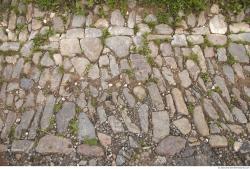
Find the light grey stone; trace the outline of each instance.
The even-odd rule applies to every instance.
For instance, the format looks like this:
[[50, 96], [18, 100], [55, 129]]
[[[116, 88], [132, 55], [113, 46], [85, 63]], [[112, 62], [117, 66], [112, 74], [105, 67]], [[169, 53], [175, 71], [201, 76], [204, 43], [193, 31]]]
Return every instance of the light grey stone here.
[[85, 74], [86, 69], [89, 65], [90, 63], [87, 59], [80, 57], [75, 57], [71, 59], [71, 62], [75, 69], [77, 73], [81, 76], [83, 76], [84, 72]]
[[78, 127], [79, 125], [78, 135], [78, 139], [81, 141], [89, 139], [95, 139], [96, 137], [95, 128], [94, 126], [88, 117], [84, 112], [81, 112], [79, 115], [79, 120]]
[[128, 103], [129, 107], [133, 108], [135, 105], [135, 99], [131, 93], [130, 92], [128, 88], [124, 88], [123, 90], [123, 94], [125, 98], [127, 103]]
[[169, 125], [169, 115], [167, 111], [158, 111], [156, 112], [152, 112], [152, 116], [153, 132], [153, 140], [154, 142], [158, 142], [162, 139], [169, 135], [170, 130]]
[[174, 76], [172, 72], [169, 68], [165, 67], [163, 67], [162, 70], [163, 77], [167, 80], [168, 84], [171, 85], [175, 86], [176, 84], [175, 79], [174, 81]]
[[198, 56], [198, 63], [201, 69], [201, 72], [207, 72], [207, 70], [206, 61], [201, 48], [199, 47], [201, 46], [196, 45], [192, 48], [192, 52]]
[[160, 50], [162, 54], [162, 56], [165, 56], [163, 57], [168, 56], [173, 56], [174, 55], [171, 45], [168, 43], [161, 43], [160, 46]]
[[62, 55], [70, 56], [74, 56], [76, 54], [80, 54], [81, 52], [80, 43], [79, 45], [79, 40], [77, 39], [62, 39], [60, 42], [60, 51]]
[[181, 84], [184, 88], [188, 88], [191, 84], [192, 82], [189, 76], [189, 74], [187, 70], [186, 69], [178, 73], [179, 78], [181, 82]]
[[144, 56], [143, 56], [139, 54], [131, 54], [130, 57], [131, 62], [132, 66], [132, 68], [133, 68], [135, 72], [135, 76], [138, 81], [144, 81], [148, 79], [149, 75], [151, 72], [151, 68], [149, 64], [147, 62]]
[[127, 116], [127, 112], [125, 109], [121, 114], [125, 124], [127, 127], [128, 131], [132, 133], [139, 134], [140, 132], [140, 130], [138, 126], [136, 126], [136, 124], [132, 122], [128, 115]]
[[102, 36], [102, 30], [101, 29], [93, 28], [86, 28], [85, 31], [85, 37], [88, 38], [98, 38]]
[[1, 139], [6, 139], [11, 131], [11, 127], [12, 127], [16, 119], [16, 113], [12, 112], [13, 111], [8, 111], [7, 118], [6, 118], [4, 126], [1, 133]]
[[48, 128], [49, 126], [49, 121], [53, 114], [53, 111], [56, 98], [52, 95], [51, 95], [46, 98], [46, 102], [43, 113], [42, 114], [40, 125], [41, 125], [41, 129], [44, 130]]
[[184, 114], [182, 115], [187, 115], [189, 114], [188, 111], [186, 104], [184, 100], [181, 92], [178, 88], [175, 88], [171, 90], [173, 98], [175, 104], [177, 113]]
[[46, 52], [43, 56], [41, 60], [41, 65], [47, 67], [53, 66], [54, 64], [54, 62], [51, 57], [50, 57], [48, 52]]
[[112, 116], [108, 117], [108, 120], [112, 130], [114, 133], [119, 133], [124, 132], [124, 129], [122, 124], [115, 116]]
[[242, 111], [243, 110], [238, 109], [240, 108], [234, 107], [232, 110], [232, 114], [233, 114], [237, 122], [242, 123], [242, 124], [247, 123], [247, 119], [245, 115]]
[[194, 109], [193, 117], [194, 123], [200, 135], [204, 136], [208, 136], [209, 134], [209, 129], [207, 123], [205, 119], [205, 117], [203, 113], [202, 107], [200, 106], [196, 106]]
[[83, 27], [85, 23], [86, 19], [86, 17], [81, 15], [74, 15], [72, 21], [71, 25], [74, 29], [75, 28]]
[[219, 63], [220, 62], [226, 62], [227, 60], [226, 49], [224, 48], [218, 48], [217, 51], [217, 55]]
[[99, 68], [97, 64], [93, 64], [95, 65], [91, 66], [90, 70], [89, 68], [88, 76], [90, 79], [95, 80], [99, 78], [100, 76], [99, 72]]
[[154, 30], [156, 34], [172, 34], [173, 33], [173, 29], [169, 26], [165, 24], [158, 24], [160, 25], [156, 25]]
[[188, 46], [186, 39], [186, 36], [182, 34], [181, 35], [179, 34], [175, 34], [173, 37], [173, 39], [171, 43], [172, 47], [173, 46], [179, 47]]
[[143, 100], [147, 95], [145, 89], [141, 86], [137, 86], [133, 88], [133, 92], [136, 97], [140, 100]]
[[11, 151], [17, 153], [28, 153], [32, 148], [34, 144], [34, 142], [29, 140], [14, 140], [11, 147]]
[[228, 145], [228, 144], [227, 140], [225, 136], [215, 135], [211, 135], [209, 139], [209, 143], [211, 147], [219, 148], [220, 147], [227, 147]]
[[185, 135], [189, 133], [191, 130], [191, 125], [188, 119], [186, 118], [183, 118], [173, 121], [173, 123], [178, 129], [181, 133]]
[[125, 22], [125, 21], [120, 11], [121, 10], [116, 9], [118, 10], [113, 11], [111, 14], [111, 20], [110, 18], [111, 25], [124, 26]]
[[229, 92], [226, 85], [224, 78], [220, 77], [221, 76], [216, 75], [214, 79], [216, 86], [217, 86], [221, 89], [222, 93], [222, 95], [226, 100], [229, 104], [231, 100], [230, 94], [229, 96]]
[[127, 56], [129, 54], [129, 50], [130, 46], [132, 43], [132, 41], [130, 37], [124, 36], [112, 36], [114, 37], [110, 37], [105, 40], [105, 44], [120, 58]]
[[227, 31], [227, 23], [225, 21], [225, 17], [223, 15], [219, 14], [220, 15], [215, 15], [211, 20], [210, 18], [209, 25], [210, 29], [212, 33], [223, 34], [225, 34]]
[[111, 35], [115, 36], [122, 35], [126, 36], [130, 36], [134, 35], [134, 30], [130, 28], [126, 27], [118, 26], [111, 26], [108, 30]]
[[156, 109], [160, 111], [163, 110], [164, 110], [165, 106], [164, 107], [164, 103], [161, 96], [156, 84], [154, 83], [150, 83], [148, 86], [148, 91], [151, 98], [151, 102], [152, 100], [153, 105]]
[[235, 80], [234, 82], [235, 79], [234, 76], [234, 72], [231, 66], [227, 65], [223, 65], [223, 71], [226, 76], [226, 77], [230, 82], [234, 84]]
[[71, 142], [70, 139], [67, 139], [62, 137], [51, 135], [46, 135], [40, 139], [36, 148], [36, 152], [43, 154], [66, 154], [66, 155], [71, 153], [75, 151]]
[[98, 108], [97, 106], [97, 112], [99, 119], [100, 123], [104, 123], [107, 119], [107, 115], [106, 114], [103, 106], [99, 106]]
[[249, 63], [249, 57], [247, 55], [245, 47], [242, 44], [230, 43], [228, 49], [229, 53], [233, 56], [235, 60], [240, 62], [241, 63]]
[[149, 112], [148, 114], [149, 109], [147, 105], [145, 104], [143, 104], [139, 107], [138, 112], [140, 121], [140, 125], [143, 132], [148, 133], [149, 123]]
[[80, 39], [84, 38], [85, 34], [84, 36], [84, 29], [80, 28], [73, 28], [75, 29], [71, 29], [67, 30], [66, 35], [65, 35], [67, 39], [74, 39], [79, 38]]
[[191, 78], [195, 81], [196, 81], [199, 75], [200, 71], [200, 70], [197, 64], [192, 60], [187, 60], [186, 63], [186, 67], [188, 71]]
[[211, 34], [207, 35], [207, 38], [209, 42], [213, 45], [218, 46], [222, 46], [226, 45], [227, 41], [227, 37], [226, 35], [216, 34]]
[[205, 98], [203, 101], [203, 105], [205, 113], [211, 118], [214, 120], [215, 120], [219, 119], [219, 115], [218, 114], [214, 107], [213, 108], [212, 101], [210, 100]]
[[92, 62], [96, 62], [98, 59], [100, 55], [103, 48], [103, 46], [100, 39], [96, 38], [85, 38], [80, 40], [81, 47], [84, 53], [88, 59]]

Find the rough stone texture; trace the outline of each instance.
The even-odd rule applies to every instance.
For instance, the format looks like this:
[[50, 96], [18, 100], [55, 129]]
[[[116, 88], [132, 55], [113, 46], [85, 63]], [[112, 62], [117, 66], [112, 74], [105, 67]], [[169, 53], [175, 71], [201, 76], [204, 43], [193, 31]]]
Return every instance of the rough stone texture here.
[[88, 59], [92, 62], [93, 62], [97, 61], [101, 52], [103, 48], [103, 46], [100, 39], [96, 38], [85, 38], [80, 40], [81, 47], [84, 53]]
[[151, 68], [147, 62], [144, 56], [143, 56], [139, 54], [131, 54], [130, 57], [133, 70], [134, 68], [135, 74], [136, 79], [140, 81], [144, 81], [148, 79], [149, 73], [151, 72]]
[[62, 55], [71, 56], [76, 54], [80, 54], [81, 52], [80, 43], [79, 45], [79, 40], [77, 39], [62, 39], [60, 42], [60, 51]]
[[180, 118], [182, 119], [175, 120], [173, 123], [178, 129], [178, 131], [179, 129], [181, 133], [185, 135], [189, 133], [191, 130], [191, 125], [188, 119], [184, 118]]
[[151, 100], [154, 106], [157, 110], [163, 110], [164, 108], [164, 104], [161, 96], [156, 84], [152, 83], [150, 83], [148, 87], [148, 91], [151, 98]]
[[242, 44], [230, 43], [228, 49], [229, 53], [233, 56], [235, 60], [239, 61], [241, 63], [249, 63], [249, 57], [247, 55], [245, 47]]
[[168, 135], [169, 135], [170, 130], [169, 127], [169, 115], [167, 111], [159, 111], [157, 112], [152, 112], [152, 116], [153, 132], [153, 141], [158, 142], [162, 139]]
[[82, 112], [82, 113], [79, 114], [79, 119], [78, 128], [79, 126], [78, 133], [78, 139], [81, 141], [87, 139], [91, 139], [96, 138], [95, 129], [92, 123], [86, 114]]
[[93, 146], [82, 144], [77, 147], [77, 152], [82, 155], [84, 156], [91, 157], [99, 157], [104, 155], [104, 153], [101, 147], [97, 146]]
[[111, 116], [109, 117], [108, 118], [109, 123], [111, 127], [111, 128], [115, 134], [116, 133], [123, 132], [124, 130], [122, 123], [117, 119], [116, 118], [115, 116]]
[[132, 42], [131, 38], [124, 36], [114, 36], [109, 38], [108, 37], [105, 41], [105, 44], [120, 58], [127, 56], [129, 53], [129, 48]]
[[225, 21], [225, 17], [223, 15], [219, 14], [220, 15], [215, 15], [211, 20], [210, 18], [209, 25], [210, 29], [212, 33], [223, 34], [225, 34], [227, 31], [227, 25]]
[[43, 154], [59, 153], [60, 154], [69, 154], [75, 151], [72, 144], [70, 140], [62, 137], [50, 135], [46, 135], [40, 139], [36, 148], [36, 152]]
[[161, 141], [157, 147], [156, 148], [156, 153], [161, 155], [168, 156], [172, 156], [181, 151], [185, 148], [186, 140], [181, 137], [177, 136], [169, 136], [167, 137]]
[[188, 111], [186, 104], [184, 100], [181, 92], [178, 88], [174, 88], [173, 90], [172, 88], [172, 93], [173, 99], [175, 103], [177, 113], [184, 114], [182, 115], [187, 115], [189, 114]]
[[63, 133], [67, 130], [69, 122], [74, 118], [75, 114], [75, 104], [71, 102], [65, 102], [62, 107], [62, 109], [58, 112], [57, 112], [56, 116], [57, 132], [59, 133]]
[[194, 108], [193, 116], [194, 122], [195, 125], [200, 135], [201, 134], [203, 136], [208, 136], [209, 134], [209, 129], [203, 113], [202, 107], [200, 106], [198, 106]]
[[143, 132], [148, 133], [149, 123], [149, 112], [148, 114], [149, 109], [147, 105], [145, 104], [143, 104], [143, 106], [142, 104], [138, 110], [139, 117], [140, 121], [140, 125]]
[[217, 147], [215, 148], [222, 147], [227, 147], [228, 145], [228, 143], [226, 137], [218, 135], [211, 135], [209, 139], [209, 143], [211, 147]]
[[31, 149], [33, 147], [34, 143], [33, 141], [25, 140], [14, 140], [13, 144], [12, 142], [11, 151], [13, 152], [24, 153], [28, 153]]

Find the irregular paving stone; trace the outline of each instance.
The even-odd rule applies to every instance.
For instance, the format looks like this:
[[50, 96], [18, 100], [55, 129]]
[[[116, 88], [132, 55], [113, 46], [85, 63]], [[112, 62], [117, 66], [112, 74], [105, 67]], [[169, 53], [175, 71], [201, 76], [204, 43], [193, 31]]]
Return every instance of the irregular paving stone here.
[[243, 90], [244, 92], [247, 97], [250, 98], [250, 88], [249, 88], [245, 86], [244, 85]]
[[80, 42], [82, 48], [84, 53], [88, 59], [92, 62], [96, 62], [98, 59], [103, 48], [103, 46], [100, 39], [96, 38], [83, 38], [85, 39], [81, 39]]
[[125, 21], [120, 11], [121, 10], [116, 10], [112, 12], [111, 15], [111, 20], [110, 18], [111, 25], [124, 26], [125, 22]]
[[33, 43], [32, 41], [28, 41], [28, 42], [24, 44], [20, 51], [21, 55], [25, 57], [29, 57], [32, 53]]
[[53, 28], [56, 32], [60, 32], [60, 33], [64, 32], [64, 25], [63, 21], [61, 17], [56, 17], [58, 16], [54, 17], [52, 21], [53, 23]]
[[71, 26], [76, 28], [79, 27], [83, 27], [85, 23], [86, 19], [86, 17], [82, 15], [74, 15], [72, 19], [72, 21]]
[[246, 154], [250, 152], [250, 142], [246, 140], [245, 142], [244, 140], [239, 150], [241, 152], [239, 153]]
[[186, 39], [186, 36], [184, 35], [179, 35], [177, 34], [173, 36], [173, 39], [171, 43], [172, 46], [182, 47], [183, 46], [188, 46]]
[[0, 51], [6, 52], [7, 51], [18, 51], [20, 47], [20, 43], [16, 42], [5, 42], [1, 44], [0, 47]]
[[94, 26], [97, 28], [108, 28], [109, 26], [109, 22], [104, 18], [100, 18], [95, 22]]
[[211, 147], [219, 148], [220, 147], [227, 147], [228, 145], [228, 143], [226, 137], [218, 135], [211, 135], [209, 139], [209, 143]]
[[233, 68], [237, 76], [242, 79], [246, 79], [245, 78], [242, 67], [239, 63], [235, 63], [234, 65], [233, 63]]
[[87, 68], [90, 63], [87, 59], [80, 57], [75, 57], [71, 59], [71, 62], [74, 67], [76, 71], [79, 75], [83, 76], [83, 75], [85, 72]]
[[93, 64], [95, 65], [91, 66], [90, 70], [89, 68], [88, 76], [90, 79], [95, 80], [99, 78], [100, 76], [99, 72], [99, 68], [97, 64]]
[[241, 33], [237, 34], [231, 34], [228, 36], [231, 41], [236, 42], [241, 42], [239, 43], [244, 42], [245, 42], [249, 43], [250, 41], [250, 33]]
[[114, 56], [109, 56], [110, 63], [110, 67], [111, 73], [114, 77], [119, 75], [120, 74], [119, 65], [118, 65]]
[[223, 34], [225, 34], [227, 31], [227, 25], [225, 21], [225, 17], [223, 15], [219, 14], [220, 15], [215, 15], [211, 20], [210, 18], [209, 25], [210, 29], [212, 33]]
[[167, 106], [170, 111], [170, 117], [173, 117], [176, 111], [173, 99], [171, 94], [167, 94], [166, 97]]
[[234, 72], [231, 66], [227, 65], [223, 65], [223, 71], [226, 76], [226, 77], [230, 82], [234, 84], [234, 78], [235, 80], [234, 76]]
[[145, 104], [144, 104], [140, 106], [138, 110], [138, 113], [140, 121], [140, 125], [143, 132], [148, 133], [149, 123], [149, 115], [148, 111], [149, 109], [147, 105]]
[[169, 26], [165, 24], [158, 24], [160, 25], [156, 25], [154, 29], [154, 31], [158, 34], [172, 34], [173, 33], [173, 29]]
[[243, 133], [244, 131], [244, 130], [241, 126], [232, 124], [227, 124], [227, 126], [231, 131], [237, 135], [239, 135]]
[[176, 108], [177, 113], [184, 114], [182, 115], [187, 115], [189, 114], [188, 111], [187, 107], [184, 100], [181, 92], [178, 88], [174, 88], [173, 90], [172, 88], [172, 94], [173, 98]]
[[204, 39], [202, 35], [190, 35], [188, 36], [187, 37], [187, 41], [191, 43], [192, 44], [197, 45], [195, 44], [200, 44], [204, 43]]
[[137, 86], [133, 88], [133, 92], [136, 97], [140, 100], [143, 100], [147, 95], [145, 89], [141, 86]]
[[100, 157], [104, 155], [103, 149], [102, 148], [98, 146], [94, 146], [83, 144], [82, 144], [78, 146], [77, 149], [77, 153], [83, 156], [92, 157]]
[[245, 47], [242, 44], [230, 43], [228, 49], [229, 53], [233, 56], [235, 60], [240, 62], [241, 63], [249, 63], [249, 57], [247, 55]]
[[109, 119], [108, 120], [112, 130], [113, 130], [114, 133], [117, 133], [124, 132], [124, 129], [122, 124], [115, 116], [111, 116], [107, 118]]
[[148, 86], [148, 91], [151, 98], [151, 100], [154, 106], [157, 110], [164, 110], [164, 103], [161, 96], [156, 84], [154, 83], [150, 83]]
[[131, 11], [129, 14], [128, 21], [127, 21], [129, 29], [130, 28], [134, 28], [136, 21], [136, 12], [135, 11]]
[[41, 60], [41, 65], [44, 66], [49, 67], [54, 65], [54, 62], [49, 55], [49, 54], [47, 51], [43, 56]]
[[208, 136], [209, 134], [209, 129], [203, 113], [202, 108], [201, 106], [196, 106], [194, 109], [193, 117], [194, 123], [200, 135], [201, 134], [203, 136]]
[[12, 152], [27, 153], [31, 150], [34, 144], [34, 142], [29, 140], [14, 140], [12, 144], [11, 149]]
[[16, 119], [16, 113], [12, 112], [13, 111], [8, 111], [8, 114], [5, 122], [4, 127], [2, 130], [1, 135], [1, 139], [3, 139], [7, 138], [10, 132], [11, 132], [11, 128], [14, 123]]
[[167, 137], [161, 141], [157, 147], [156, 148], [156, 153], [161, 155], [168, 156], [172, 156], [178, 153], [184, 149], [185, 148], [186, 140], [184, 138], [177, 136], [169, 136]]
[[123, 94], [125, 98], [128, 103], [128, 104], [132, 109], [135, 105], [135, 100], [133, 96], [134, 95], [131, 95], [128, 88], [124, 88], [123, 90]]
[[95, 128], [90, 120], [86, 114], [82, 112], [82, 113], [79, 114], [79, 122], [78, 124], [79, 128], [78, 133], [78, 137], [80, 141], [87, 139], [91, 139], [96, 138], [95, 129]]
[[[160, 50], [162, 54], [162, 56], [173, 56], [174, 53], [173, 52], [171, 45], [168, 43], [161, 43], [160, 48]], [[158, 49], [157, 50], [158, 52]]]
[[149, 64], [147, 62], [144, 56], [143, 56], [139, 54], [131, 54], [130, 57], [131, 62], [133, 70], [135, 71], [135, 76], [138, 81], [144, 81], [148, 79], [149, 75], [151, 72], [151, 68]]
[[226, 121], [230, 122], [234, 122], [233, 116], [232, 115], [230, 111], [225, 103], [218, 93], [214, 92], [212, 92], [212, 95], [211, 95], [214, 102], [219, 108], [220, 110], [223, 114], [226, 120]]
[[188, 71], [191, 78], [195, 81], [196, 81], [200, 72], [200, 70], [197, 64], [192, 60], [187, 60], [186, 63], [186, 67]]
[[46, 98], [46, 102], [43, 113], [42, 112], [41, 122], [40, 120], [41, 129], [44, 130], [49, 127], [49, 119], [52, 117], [53, 113], [54, 106], [56, 99], [53, 95], [51, 95]]
[[88, 38], [97, 38], [102, 36], [102, 30], [101, 29], [93, 28], [86, 28], [85, 31], [85, 37]]
[[20, 87], [25, 90], [30, 90], [33, 86], [34, 83], [31, 79], [23, 78], [20, 80]]
[[120, 58], [127, 56], [129, 54], [129, 50], [130, 46], [132, 43], [132, 41], [130, 37], [124, 36], [113, 36], [111, 37], [110, 37], [105, 40], [105, 44]]
[[26, 112], [22, 113], [21, 121], [19, 125], [16, 128], [15, 132], [15, 136], [16, 138], [20, 138], [22, 134], [22, 131], [27, 130], [30, 125], [31, 122], [35, 113], [34, 110], [30, 110], [28, 111], [24, 111]]
[[230, 32], [234, 33], [245, 32], [250, 32], [250, 28], [249, 24], [245, 23], [241, 22], [243, 23], [234, 23], [229, 25], [229, 28]]
[[247, 119], [245, 115], [242, 111], [243, 110], [238, 109], [240, 108], [234, 107], [232, 110], [232, 114], [233, 114], [237, 122], [242, 123], [242, 124], [247, 123]]
[[35, 138], [37, 134], [37, 128], [39, 128], [39, 123], [41, 115], [43, 110], [43, 106], [39, 106], [41, 105], [37, 106], [35, 116], [34, 114], [34, 118], [30, 126], [29, 130], [29, 134], [28, 139], [35, 139]]
[[107, 119], [107, 117], [103, 106], [99, 106], [98, 108], [97, 106], [97, 112], [100, 122], [101, 123], [105, 122]]
[[132, 122], [128, 115], [127, 116], [127, 111], [122, 111], [122, 113], [121, 114], [125, 124], [127, 127], [129, 132], [133, 133], [138, 134], [140, 133], [140, 129], [133, 123]]
[[15, 78], [19, 78], [24, 64], [24, 60], [25, 59], [21, 58], [17, 61], [16, 65], [13, 70], [12, 76], [13, 80]]
[[190, 27], [194, 27], [196, 23], [196, 18], [194, 14], [192, 13], [188, 15], [187, 18], [187, 23]]
[[226, 49], [224, 48], [218, 48], [217, 50], [217, 54], [218, 60], [219, 62], [223, 62], [227, 61]]
[[111, 145], [112, 140], [111, 136], [101, 133], [97, 133], [97, 135], [101, 144], [105, 147], [107, 147]]
[[219, 116], [217, 112], [213, 106], [212, 103], [212, 101], [208, 99], [204, 98], [203, 103], [204, 110], [207, 115], [214, 120], [220, 119], [219, 118]]
[[210, 34], [206, 36], [208, 37], [207, 38], [209, 42], [213, 45], [218, 46], [222, 46], [226, 44], [227, 42], [227, 36], [218, 34]]
[[162, 68], [162, 73], [165, 79], [166, 79], [169, 84], [170, 85], [171, 85], [175, 86], [176, 84], [175, 79], [174, 81], [174, 76], [172, 72], [169, 68], [165, 67]]
[[179, 129], [181, 133], [185, 135], [189, 133], [191, 130], [191, 125], [188, 119], [186, 118], [182, 118], [177, 120], [176, 119], [173, 123], [178, 129], [178, 131]]
[[71, 142], [70, 139], [67, 139], [62, 137], [51, 135], [46, 135], [40, 139], [36, 148], [36, 152], [43, 154], [66, 154], [66, 155], [71, 153], [75, 151]]
[[184, 88], [188, 88], [191, 84], [192, 82], [189, 76], [189, 74], [187, 70], [183, 70], [183, 71], [178, 73], [179, 79], [180, 77], [181, 84]]
[[67, 30], [66, 35], [65, 35], [67, 39], [72, 39], [70, 38], [74, 39], [79, 38], [80, 39], [84, 38], [84, 29], [80, 28], [74, 28], [76, 29], [71, 29]]
[[70, 121], [70, 120], [74, 118], [76, 112], [75, 111], [75, 104], [71, 102], [67, 102], [63, 103], [62, 109], [58, 112], [57, 111], [56, 118], [57, 132], [59, 133], [63, 133], [67, 131], [68, 125]]
[[160, 111], [156, 112], [152, 112], [152, 116], [153, 132], [153, 140], [154, 142], [158, 142], [162, 139], [168, 135], [169, 135], [170, 130], [169, 127], [169, 115], [167, 111]]
[[192, 48], [192, 52], [198, 56], [198, 63], [200, 67], [202, 72], [206, 72], [207, 71], [206, 62], [205, 58], [201, 49], [200, 46], [196, 45]]
[[214, 80], [216, 84], [220, 89], [222, 91], [222, 95], [226, 100], [229, 104], [231, 99], [231, 98], [229, 94], [229, 92], [226, 85], [224, 78], [223, 78], [219, 76], [215, 76]]
[[79, 45], [79, 40], [77, 39], [62, 39], [60, 42], [60, 51], [62, 55], [71, 56], [76, 54], [80, 54], [81, 52], [80, 43]]
[[115, 26], [113, 26], [108, 29], [108, 30], [111, 35], [115, 36], [122, 35], [126, 36], [130, 36], [134, 35], [134, 30], [127, 27]]

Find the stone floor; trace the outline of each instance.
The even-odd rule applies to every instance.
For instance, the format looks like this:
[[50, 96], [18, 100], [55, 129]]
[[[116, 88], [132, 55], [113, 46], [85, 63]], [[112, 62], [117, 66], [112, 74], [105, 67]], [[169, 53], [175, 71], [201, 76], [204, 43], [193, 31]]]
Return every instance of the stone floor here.
[[[167, 24], [158, 22], [155, 14], [148, 12], [145, 16], [145, 10], [130, 0], [128, 12], [124, 15], [118, 10], [106, 10], [106, 17], [100, 17], [97, 6], [87, 16], [43, 12], [31, 4], [26, 5], [13, 0], [12, 5], [18, 6], [17, 10], [1, 13], [0, 40], [0, 165], [7, 165], [250, 165], [250, 66], [249, 62], [250, 52], [250, 25], [243, 19], [250, 14], [250, 9], [235, 16], [224, 16], [217, 5], [213, 5], [210, 10], [195, 14], [184, 15], [175, 28]], [[1, 3], [10, 3], [10, 0], [5, 0]]]

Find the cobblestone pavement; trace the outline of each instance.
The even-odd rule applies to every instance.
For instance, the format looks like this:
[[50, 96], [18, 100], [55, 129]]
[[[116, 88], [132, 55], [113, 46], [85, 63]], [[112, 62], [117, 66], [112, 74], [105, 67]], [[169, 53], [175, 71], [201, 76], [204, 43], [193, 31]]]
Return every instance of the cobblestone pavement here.
[[[86, 16], [78, 15], [67, 15], [41, 11], [31, 4], [26, 6], [13, 0], [12, 5], [18, 6], [17, 10], [1, 13], [0, 42], [0, 146], [1, 157], [0, 163], [6, 165], [250, 165], [250, 116], [249, 112], [250, 102], [250, 25], [243, 21], [245, 16], [250, 15], [250, 10], [242, 12], [236, 16], [224, 16], [216, 4], [210, 10], [196, 14], [183, 15], [182, 19], [175, 28], [163, 23], [157, 22], [157, 17], [151, 13], [146, 14], [144, 9], [137, 6], [134, 1], [130, 1], [128, 12], [123, 16], [119, 10], [106, 10], [107, 16], [102, 18], [98, 13], [98, 6]], [[9, 3], [6, 0], [1, 3]]]

